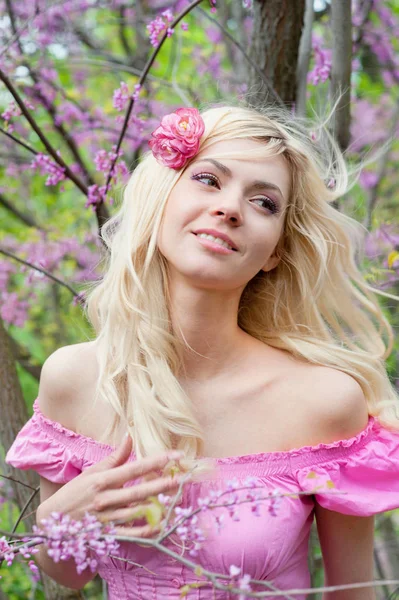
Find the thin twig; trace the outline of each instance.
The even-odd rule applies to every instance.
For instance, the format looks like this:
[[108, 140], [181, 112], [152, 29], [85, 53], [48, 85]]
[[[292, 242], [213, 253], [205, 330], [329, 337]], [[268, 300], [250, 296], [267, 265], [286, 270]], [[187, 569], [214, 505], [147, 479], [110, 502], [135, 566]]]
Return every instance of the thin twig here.
[[30, 504], [36, 495], [40, 490], [40, 486], [38, 486], [32, 493], [28, 500], [26, 502], [17, 520], [14, 525], [11, 533], [15, 532], [25, 513]]
[[0, 127], [0, 133], [2, 133], [11, 139], [15, 142], [23, 147], [35, 155], [39, 154], [35, 149], [31, 147], [21, 140], [17, 138], [7, 131]]
[[35, 491], [36, 489], [36, 488], [19, 480], [18, 480], [11, 476], [7, 476], [1, 473], [0, 472], [0, 477], [1, 477], [10, 481], [12, 481], [19, 484], [24, 486], [30, 489]]
[[57, 283], [67, 288], [75, 297], [79, 297], [79, 293], [75, 290], [67, 283], [56, 277], [46, 270], [18, 257], [12, 253], [0, 247], [0, 253], [5, 255], [37, 271], [42, 273]]
[[22, 112], [34, 131], [36, 132], [46, 149], [58, 165], [62, 167], [70, 180], [74, 182], [77, 187], [82, 191], [86, 197], [88, 194], [88, 190], [86, 185], [71, 171], [69, 167], [57, 153], [55, 149], [44, 134], [42, 130], [38, 125], [23, 101], [15, 87], [5, 73], [0, 68], [0, 78], [16, 101]]
[[[106, 196], [112, 177], [115, 165], [117, 161], [122, 142], [128, 126], [129, 121], [135, 102], [135, 98], [131, 96], [125, 116], [124, 122], [121, 131], [116, 147], [115, 153], [115, 157], [112, 161], [107, 177], [105, 186], [104, 197]], [[158, 45], [154, 50], [148, 60], [139, 78], [138, 85], [142, 86], [157, 56], [168, 36], [167, 31], [165, 31]], [[178, 15], [169, 26], [170, 29], [175, 28], [182, 19], [198, 5], [204, 0], [194, 0], [191, 4], [182, 11]]]
[[37, 223], [35, 219], [30, 214], [25, 214], [19, 210], [8, 201], [0, 191], [0, 204], [18, 218], [29, 227], [34, 227], [41, 231], [47, 231], [47, 229]]

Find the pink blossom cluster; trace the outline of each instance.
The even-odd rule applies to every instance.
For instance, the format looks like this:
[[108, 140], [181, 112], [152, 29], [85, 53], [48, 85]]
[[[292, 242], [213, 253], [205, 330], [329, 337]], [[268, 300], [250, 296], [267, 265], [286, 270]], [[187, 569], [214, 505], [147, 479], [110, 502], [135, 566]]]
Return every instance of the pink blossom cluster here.
[[[118, 153], [116, 153], [116, 145], [114, 145], [111, 151], [107, 152], [103, 149], [99, 150], [96, 154], [94, 160], [96, 166], [96, 170], [105, 173], [103, 174], [109, 173], [114, 160], [116, 160], [123, 155], [123, 151], [120, 149]], [[115, 165], [111, 173], [110, 173], [112, 177], [119, 175], [123, 177], [129, 174], [125, 161], [118, 161]]]
[[[361, 28], [361, 34], [362, 44], [367, 44], [371, 50], [376, 56], [381, 66], [381, 77], [388, 88], [399, 82], [399, 57], [396, 49], [394, 40], [397, 40], [399, 36], [399, 20], [393, 11], [384, 0], [373, 0], [372, 5], [373, 18], [365, 20], [364, 8], [360, 2], [354, 3], [353, 26]], [[358, 49], [359, 48], [355, 48], [355, 53]]]
[[113, 106], [116, 110], [120, 112], [124, 110], [130, 97], [130, 94], [128, 86], [125, 82], [121, 82], [120, 87], [115, 90], [113, 94]]
[[[11, 252], [26, 259], [30, 263], [37, 265], [51, 272], [57, 271], [64, 259], [75, 259], [80, 269], [75, 272], [73, 277], [74, 281], [90, 281], [97, 278], [96, 268], [98, 263], [98, 253], [100, 245], [98, 238], [91, 233], [87, 233], [82, 240], [74, 238], [68, 238], [56, 241], [47, 241], [44, 235], [42, 240], [23, 243], [17, 240], [3, 239], [3, 246]], [[0, 260], [0, 315], [7, 324], [23, 327], [28, 319], [28, 309], [38, 301], [36, 291], [47, 286], [48, 278], [42, 273], [27, 266], [4, 260]], [[18, 273], [26, 273], [24, 285], [18, 292], [14, 292], [15, 287], [14, 276]]]
[[313, 85], [317, 85], [326, 81], [330, 75], [332, 62], [331, 50], [323, 48], [319, 39], [314, 36], [313, 35], [312, 44], [314, 55], [314, 65], [312, 71], [308, 72], [307, 81], [312, 83]]
[[[165, 10], [147, 25], [147, 29], [149, 34], [150, 42], [153, 47], [157, 47], [159, 45], [161, 38], [164, 34], [166, 30], [167, 38], [174, 34], [174, 29], [169, 25], [175, 18], [170, 8]], [[181, 25], [182, 30], [186, 31], [188, 30], [188, 26], [187, 22], [182, 22]]]
[[27, 310], [29, 305], [28, 301], [19, 297], [17, 292], [12, 292], [2, 291], [1, 295], [0, 316], [6, 323], [15, 325], [17, 327], [23, 327], [27, 317]]
[[246, 596], [245, 592], [251, 592], [252, 590], [251, 585], [250, 587], [251, 576], [248, 574], [241, 575], [241, 568], [234, 565], [230, 565], [229, 572], [231, 578], [231, 582], [236, 587], [245, 593], [238, 595], [238, 600], [246, 600]]
[[65, 169], [61, 167], [52, 159], [47, 155], [40, 153], [36, 155], [31, 164], [31, 169], [39, 169], [42, 175], [48, 174], [45, 184], [47, 186], [53, 185], [57, 185], [61, 181], [65, 180]]
[[[268, 502], [268, 511], [271, 516], [277, 516], [277, 509], [282, 500], [282, 490], [276, 489], [264, 496], [264, 488], [258, 486], [257, 478], [249, 477], [242, 482], [235, 479], [227, 482], [225, 489], [217, 490], [211, 490], [208, 496], [197, 499], [197, 507], [182, 508], [177, 505], [174, 509], [174, 518], [170, 525], [188, 548], [188, 553], [195, 558], [206, 539], [203, 531], [200, 526], [199, 513], [204, 512], [210, 512], [215, 520], [216, 527], [219, 534], [223, 526], [224, 514], [213, 509], [226, 509], [230, 518], [235, 521], [240, 521], [239, 510], [240, 505], [248, 503], [251, 511], [257, 518], [261, 516], [260, 508], [264, 501]], [[157, 499], [165, 506], [170, 506], [170, 497], [160, 494]]]
[[369, 170], [363, 170], [360, 175], [359, 180], [359, 181], [361, 185], [364, 189], [371, 189], [377, 185], [378, 181], [378, 177], [377, 173]]
[[151, 46], [157, 47], [160, 41], [161, 34], [162, 34], [166, 31], [167, 38], [174, 34], [174, 30], [168, 25], [173, 21], [174, 17], [172, 12], [169, 7], [165, 10], [146, 26], [150, 37]]
[[[141, 84], [135, 84], [134, 88], [134, 92], [130, 94], [128, 85], [124, 82], [120, 82], [120, 87], [115, 90], [113, 94], [113, 106], [119, 113], [125, 110], [127, 105], [130, 100], [136, 102], [140, 94], [142, 88]], [[124, 119], [123, 115], [119, 115], [114, 119], [118, 123], [122, 123]]]
[[[88, 187], [88, 195], [86, 199], [85, 208], [91, 207], [94, 212], [97, 205], [98, 205], [106, 200], [106, 185], [101, 186], [94, 184]], [[114, 199], [110, 198], [108, 203], [112, 204]]]
[[[39, 550], [36, 548], [30, 548], [23, 544], [18, 546], [12, 545], [8, 542], [5, 536], [0, 538], [0, 562], [4, 560], [6, 562], [7, 566], [11, 566], [18, 554], [27, 559], [31, 559], [32, 554], [36, 554]], [[33, 560], [28, 560], [28, 565], [30, 570], [32, 574], [32, 579], [37, 582], [40, 578], [39, 574], [39, 570], [37, 566]], [[0, 579], [2, 578], [0, 574]]]
[[17, 106], [15, 102], [10, 102], [10, 103], [3, 113], [2, 112], [1, 116], [7, 124], [8, 126], [8, 130], [11, 134], [14, 130], [14, 126], [10, 123], [12, 117], [17, 117], [21, 115], [21, 111], [19, 107], [20, 106]]
[[66, 101], [57, 107], [57, 113], [55, 117], [55, 122], [58, 126], [63, 123], [72, 124], [73, 122], [87, 124], [88, 120], [88, 116], [87, 113], [83, 112], [80, 107], [75, 104], [71, 102]]
[[68, 515], [53, 512], [48, 518], [41, 521], [41, 527], [33, 526], [37, 541], [43, 541], [43, 536], [45, 536], [48, 554], [54, 562], [65, 561], [73, 558], [76, 565], [77, 573], [81, 574], [87, 567], [93, 572], [97, 569], [98, 561], [94, 555], [100, 556], [117, 553], [119, 545], [115, 538], [116, 532], [112, 525], [100, 523], [95, 516], [86, 513], [82, 520], [74, 520]]

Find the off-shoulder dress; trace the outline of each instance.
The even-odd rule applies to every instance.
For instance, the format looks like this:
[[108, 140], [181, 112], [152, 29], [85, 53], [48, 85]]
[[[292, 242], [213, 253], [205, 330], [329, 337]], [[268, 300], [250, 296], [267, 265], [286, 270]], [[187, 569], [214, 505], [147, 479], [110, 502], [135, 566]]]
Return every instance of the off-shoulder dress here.
[[[276, 490], [293, 495], [283, 497], [274, 516], [264, 503], [257, 517], [249, 504], [240, 506], [239, 521], [226, 516], [220, 533], [209, 515], [203, 513], [206, 523], [207, 538], [196, 560], [204, 567], [218, 573], [228, 574], [230, 565], [238, 566], [253, 578], [267, 582], [277, 590], [309, 588], [308, 547], [310, 530], [314, 515], [315, 502], [330, 510], [349, 515], [368, 516], [399, 507], [399, 434], [382, 426], [376, 418], [370, 416], [366, 428], [354, 437], [330, 443], [304, 447], [289, 451], [251, 454], [214, 459], [215, 471], [198, 481], [186, 483], [181, 506], [196, 506], [197, 497], [208, 497], [210, 490], [225, 489], [228, 481], [246, 482], [249, 476], [268, 494]], [[18, 434], [6, 457], [7, 463], [21, 469], [32, 469], [52, 482], [64, 484], [113, 451], [112, 447], [67, 429], [42, 415], [36, 399], [34, 406], [34, 414]], [[110, 600], [179, 600], [182, 585], [203, 579], [175, 559], [151, 548], [139, 547], [123, 542], [118, 555], [134, 563], [107, 556], [99, 559], [99, 574], [107, 582]], [[191, 600], [229, 600], [229, 592], [216, 590], [209, 584], [191, 590], [187, 597]], [[296, 600], [305, 600], [305, 595], [295, 595]]]

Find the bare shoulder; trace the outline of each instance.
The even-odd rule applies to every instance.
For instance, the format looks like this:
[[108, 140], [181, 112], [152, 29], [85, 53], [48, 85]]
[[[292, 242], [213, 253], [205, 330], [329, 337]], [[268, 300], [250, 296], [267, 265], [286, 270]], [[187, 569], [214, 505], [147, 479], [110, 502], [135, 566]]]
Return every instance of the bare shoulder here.
[[342, 439], [347, 439], [356, 435], [367, 426], [369, 416], [366, 398], [360, 385], [355, 378], [342, 371], [333, 368], [315, 365], [309, 365], [303, 370], [304, 375], [301, 386], [302, 392], [306, 394], [309, 419], [313, 424], [313, 429], [317, 431], [317, 438], [321, 438], [316, 443], [322, 442], [327, 443]]
[[61, 423], [66, 427], [73, 429], [75, 424], [75, 407], [78, 407], [85, 389], [96, 376], [97, 365], [94, 352], [94, 342], [90, 341], [61, 347], [52, 353], [43, 364], [41, 372], [38, 399], [40, 409], [48, 418]]

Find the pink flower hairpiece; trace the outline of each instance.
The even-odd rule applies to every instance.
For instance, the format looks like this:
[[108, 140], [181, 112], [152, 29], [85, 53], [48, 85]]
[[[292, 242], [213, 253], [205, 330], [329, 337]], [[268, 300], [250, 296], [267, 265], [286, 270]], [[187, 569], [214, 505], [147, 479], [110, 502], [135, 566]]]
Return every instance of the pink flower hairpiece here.
[[163, 117], [160, 125], [152, 134], [152, 139], [149, 140], [149, 145], [157, 161], [163, 165], [177, 170], [183, 167], [189, 159], [196, 155], [199, 149], [200, 143], [200, 139], [204, 132], [205, 128], [204, 122], [199, 112], [196, 108], [180, 108], [175, 111]]

